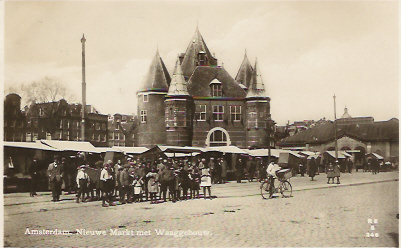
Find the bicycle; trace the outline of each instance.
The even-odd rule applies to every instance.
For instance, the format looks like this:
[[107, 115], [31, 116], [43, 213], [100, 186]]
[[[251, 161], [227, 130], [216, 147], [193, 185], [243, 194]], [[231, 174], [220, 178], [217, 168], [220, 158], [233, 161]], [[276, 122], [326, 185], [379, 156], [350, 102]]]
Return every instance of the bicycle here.
[[263, 181], [260, 187], [261, 191], [261, 194], [264, 200], [265, 199], [272, 198], [273, 194], [276, 193], [281, 193], [283, 197], [287, 198], [292, 196], [292, 187], [291, 183], [287, 180], [291, 177], [291, 172], [289, 169], [285, 169], [277, 172], [278, 186], [276, 186], [273, 190], [272, 194], [270, 194], [270, 182], [269, 178]]

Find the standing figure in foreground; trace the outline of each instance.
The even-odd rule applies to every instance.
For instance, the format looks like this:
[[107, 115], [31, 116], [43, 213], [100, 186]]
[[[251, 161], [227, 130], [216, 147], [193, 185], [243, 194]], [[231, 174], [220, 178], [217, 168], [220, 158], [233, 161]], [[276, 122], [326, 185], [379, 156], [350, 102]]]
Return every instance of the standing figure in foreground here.
[[108, 202], [110, 206], [114, 206], [115, 205], [112, 201], [112, 193], [114, 190], [114, 185], [112, 171], [109, 164], [106, 163], [103, 168], [100, 175], [100, 179], [102, 183], [102, 190], [103, 194], [102, 201], [102, 206], [104, 207], [108, 207], [108, 204], [107, 206], [106, 201]]
[[211, 181], [211, 177], [209, 168], [204, 167], [199, 169], [201, 169], [201, 182], [200, 186], [203, 188], [204, 198], [205, 200], [206, 198], [206, 189], [207, 189], [209, 194], [209, 198], [212, 199], [211, 196], [211, 186], [212, 182]]
[[[337, 184], [340, 184], [340, 179], [339, 181], [340, 173], [340, 167], [338, 163], [338, 162], [337, 160], [334, 166], [334, 177], [338, 178], [337, 179]], [[334, 180], [333, 178], [333, 182], [334, 184]]]
[[308, 173], [310, 178], [311, 176], [311, 181], [314, 181], [314, 177], [316, 176], [317, 170], [317, 166], [316, 162], [314, 158], [312, 158], [309, 165], [309, 169]]
[[62, 185], [63, 171], [62, 165], [59, 163], [59, 159], [57, 155], [55, 156], [54, 157], [54, 162], [50, 164], [49, 165], [48, 169], [49, 181], [51, 186], [53, 202], [60, 201], [61, 189]]
[[150, 204], [155, 204], [156, 202], [156, 195], [158, 191], [158, 175], [155, 171], [155, 169], [152, 169], [146, 176], [148, 179], [148, 191], [150, 195]]
[[327, 169], [327, 177], [328, 179], [327, 184], [330, 184], [330, 180], [331, 178], [333, 185], [334, 183], [334, 167], [332, 163], [330, 162]]
[[77, 174], [76, 181], [78, 189], [78, 193], [76, 201], [78, 204], [80, 200], [81, 195], [82, 197], [82, 202], [85, 202], [85, 194], [87, 191], [87, 187], [89, 183], [89, 177], [87, 173], [85, 171], [86, 166], [85, 165], [81, 165]]

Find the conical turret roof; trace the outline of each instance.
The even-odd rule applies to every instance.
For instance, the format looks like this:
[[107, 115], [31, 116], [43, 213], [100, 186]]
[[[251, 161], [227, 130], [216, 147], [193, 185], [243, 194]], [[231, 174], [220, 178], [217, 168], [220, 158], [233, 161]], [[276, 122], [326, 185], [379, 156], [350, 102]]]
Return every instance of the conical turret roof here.
[[170, 96], [188, 96], [189, 94], [187, 88], [187, 84], [184, 77], [180, 63], [179, 57], [178, 56], [176, 63], [175, 69], [172, 78], [168, 92], [169, 97]]
[[214, 58], [210, 52], [202, 36], [199, 31], [198, 27], [197, 27], [194, 35], [188, 46], [184, 57], [181, 65], [183, 72], [183, 73], [187, 80], [188, 80], [197, 66], [199, 61], [198, 60], [198, 54], [201, 53], [205, 53], [205, 56], [207, 61], [206, 65], [212, 66], [216, 66], [217, 64], [217, 59]]
[[235, 80], [239, 83], [249, 88], [251, 82], [253, 69], [245, 52], [244, 58], [236, 77]]
[[268, 97], [266, 92], [264, 84], [261, 77], [257, 63], [257, 59], [256, 59], [251, 81], [250, 86], [249, 86], [246, 98], [266, 98]]
[[140, 89], [140, 91], [163, 91], [167, 92], [171, 79], [169, 74], [166, 68], [164, 63], [161, 58], [158, 51], [157, 50], [156, 54], [153, 59], [149, 68], [149, 70], [144, 80]]

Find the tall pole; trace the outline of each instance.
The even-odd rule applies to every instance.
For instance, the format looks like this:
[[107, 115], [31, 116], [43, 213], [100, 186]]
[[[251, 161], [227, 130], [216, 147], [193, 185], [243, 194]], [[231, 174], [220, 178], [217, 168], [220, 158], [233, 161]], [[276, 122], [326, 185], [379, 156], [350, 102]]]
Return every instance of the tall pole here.
[[337, 130], [336, 113], [336, 98], [335, 93], [333, 97], [334, 99], [334, 118], [335, 134], [335, 160], [337, 164], [338, 158], [338, 154], [337, 137]]
[[83, 37], [81, 38], [82, 48], [82, 109], [81, 113], [82, 113], [81, 132], [81, 140], [84, 141], [85, 141], [85, 124], [86, 100], [86, 90], [85, 71], [85, 44], [86, 40], [83, 33]]
[[268, 130], [268, 164], [270, 164], [271, 160], [271, 117], [269, 116], [267, 120]]

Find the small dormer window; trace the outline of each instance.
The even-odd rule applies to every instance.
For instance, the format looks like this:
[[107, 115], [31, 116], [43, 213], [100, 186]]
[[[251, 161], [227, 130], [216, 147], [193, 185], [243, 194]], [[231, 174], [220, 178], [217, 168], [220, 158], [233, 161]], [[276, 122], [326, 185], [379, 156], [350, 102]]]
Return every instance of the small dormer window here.
[[199, 65], [201, 66], [203, 66], [207, 65], [207, 60], [206, 53], [202, 51], [198, 53], [198, 57]]
[[222, 97], [223, 95], [222, 88], [222, 84], [218, 79], [214, 79], [209, 85], [210, 85], [211, 93], [212, 97]]

